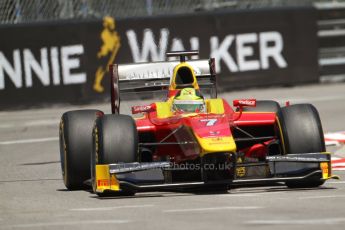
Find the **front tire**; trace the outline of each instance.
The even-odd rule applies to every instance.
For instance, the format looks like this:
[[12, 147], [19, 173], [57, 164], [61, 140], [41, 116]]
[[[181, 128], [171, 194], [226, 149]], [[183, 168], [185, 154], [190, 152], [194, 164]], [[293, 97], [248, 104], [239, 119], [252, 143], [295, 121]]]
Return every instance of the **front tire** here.
[[[326, 150], [323, 131], [321, 122], [318, 111], [313, 105], [309, 104], [297, 104], [282, 108], [282, 114], [283, 118], [281, 126], [283, 137], [284, 152], [287, 154], [310, 153], [325, 152]], [[311, 178], [301, 181], [292, 181], [286, 182], [287, 186], [292, 188], [311, 187], [317, 187], [321, 185], [325, 182], [322, 178], [321, 174], [316, 177]]]
[[84, 181], [90, 178], [91, 172], [89, 164], [92, 146], [92, 130], [94, 122], [98, 116], [104, 115], [102, 111], [96, 110], [77, 110], [75, 111], [70, 111], [63, 114], [60, 123], [59, 134], [60, 154], [62, 174], [64, 183], [67, 189], [72, 190], [81, 189], [85, 188]]
[[[138, 158], [138, 135], [135, 122], [132, 117], [125, 115], [106, 115], [97, 119], [93, 130], [93, 145], [91, 159], [91, 163], [92, 183], [94, 192], [96, 191], [95, 170], [95, 165], [98, 164], [127, 163], [136, 162]], [[134, 192], [128, 192], [122, 191], [117, 194], [120, 195], [134, 195]]]
[[287, 154], [303, 153], [324, 152], [326, 151], [322, 126], [318, 111], [313, 105], [309, 104], [297, 104], [282, 108], [283, 124], [283, 133], [285, 149]]

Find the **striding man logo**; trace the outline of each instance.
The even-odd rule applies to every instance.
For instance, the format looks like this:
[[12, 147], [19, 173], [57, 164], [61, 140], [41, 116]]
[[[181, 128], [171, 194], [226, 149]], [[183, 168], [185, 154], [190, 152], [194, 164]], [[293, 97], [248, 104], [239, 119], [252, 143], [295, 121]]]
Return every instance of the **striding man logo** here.
[[116, 33], [115, 26], [116, 26], [114, 18], [107, 16], [103, 18], [103, 29], [100, 36], [102, 41], [102, 44], [98, 53], [97, 54], [97, 58], [99, 59], [103, 59], [107, 60], [105, 65], [100, 65], [97, 69], [96, 73], [95, 74], [95, 80], [93, 85], [93, 89], [97, 92], [100, 93], [104, 92], [104, 88], [102, 84], [102, 79], [103, 81], [104, 76], [108, 71], [108, 66], [113, 63], [121, 45], [120, 41], [120, 37], [117, 32]]

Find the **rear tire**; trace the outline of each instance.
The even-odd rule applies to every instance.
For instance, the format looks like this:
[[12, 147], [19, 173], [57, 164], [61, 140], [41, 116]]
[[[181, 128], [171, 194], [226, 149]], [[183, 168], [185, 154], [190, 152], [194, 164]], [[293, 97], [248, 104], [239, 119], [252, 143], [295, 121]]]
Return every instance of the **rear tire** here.
[[[125, 115], [106, 115], [97, 119], [93, 130], [93, 145], [91, 159], [91, 164], [92, 182], [94, 192], [95, 190], [95, 182], [95, 165], [98, 164], [127, 163], [136, 162], [138, 158], [138, 135], [135, 122], [132, 117]], [[136, 193], [129, 191], [121, 191], [116, 195], [133, 195]]]
[[[318, 111], [313, 105], [309, 104], [297, 104], [282, 108], [282, 112], [283, 120], [281, 125], [283, 137], [285, 153], [288, 154], [324, 152], [326, 151], [322, 126]], [[311, 187], [317, 187], [321, 185], [325, 182], [322, 177], [321, 173], [319, 176], [312, 178], [307, 179], [303, 181], [294, 181], [286, 182], [287, 186], [292, 188]]]
[[70, 111], [63, 114], [60, 123], [59, 134], [60, 152], [61, 166], [64, 183], [67, 189], [72, 190], [81, 189], [85, 188], [84, 181], [90, 178], [91, 174], [90, 165], [89, 165], [92, 146], [92, 128], [97, 117], [103, 115], [103, 112], [96, 110], [77, 110], [75, 111]]

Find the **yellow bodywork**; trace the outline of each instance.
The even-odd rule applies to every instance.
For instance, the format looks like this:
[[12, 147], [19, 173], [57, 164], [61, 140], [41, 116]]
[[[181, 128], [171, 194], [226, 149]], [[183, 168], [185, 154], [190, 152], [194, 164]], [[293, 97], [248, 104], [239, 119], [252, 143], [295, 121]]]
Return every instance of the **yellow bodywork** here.
[[172, 104], [171, 100], [166, 101], [168, 102], [157, 102], [155, 103], [156, 105], [157, 118], [168, 118], [172, 116], [173, 115], [172, 110]]
[[232, 136], [228, 137], [217, 137], [205, 138], [201, 138], [196, 135], [196, 137], [201, 148], [201, 151], [200, 156], [202, 157], [207, 154], [223, 152], [236, 152], [237, 147], [236, 146], [234, 139]]
[[322, 171], [322, 177], [323, 179], [327, 179], [330, 175], [330, 169], [329, 171], [330, 166], [329, 168], [330, 164], [327, 162], [322, 162], [321, 164], [320, 162], [320, 167]]
[[219, 98], [215, 99], [209, 99], [205, 100], [207, 111], [208, 113], [213, 114], [224, 114], [225, 111], [224, 110], [223, 100]]
[[190, 69], [194, 79], [192, 85], [194, 89], [199, 89], [199, 85], [198, 85], [194, 71], [192, 66], [185, 62], [183, 62], [179, 64], [174, 68], [173, 75], [171, 83], [169, 87], [169, 90], [174, 90], [178, 87], [177, 86], [175, 82], [176, 77], [178, 70], [182, 67], [186, 67]]
[[117, 179], [114, 174], [110, 175], [109, 165], [96, 165], [95, 168], [95, 179], [94, 183], [95, 183], [93, 187], [94, 187], [94, 192], [98, 193], [102, 193], [106, 190], [109, 191], [113, 191], [115, 192], [120, 191], [119, 181]]
[[[218, 137], [202, 138], [195, 134], [196, 137], [199, 143], [201, 148], [201, 152], [200, 155], [201, 157], [207, 154], [221, 152], [236, 152], [237, 148], [236, 144], [233, 137], [231, 136]], [[209, 99], [205, 100], [206, 107], [207, 113], [212, 114], [224, 114], [224, 107], [223, 100], [219, 98], [215, 99]]]
[[[172, 106], [173, 98], [169, 98], [166, 102], [156, 102], [155, 104], [156, 106], [157, 118], [168, 118], [174, 115], [173, 111], [172, 110]], [[206, 110], [208, 114], [224, 114], [225, 110], [224, 112], [223, 100], [218, 98], [216, 99], [207, 99], [205, 100]], [[189, 114], [185, 114], [189, 116], [191, 115]], [[183, 114], [180, 115], [183, 116]]]
[[[321, 162], [320, 164], [320, 168], [322, 172], [322, 179], [326, 180], [331, 179], [340, 179], [340, 177], [336, 175], [332, 175], [332, 172], [331, 161], [327, 162]], [[324, 152], [324, 154], [330, 154], [332, 153]]]

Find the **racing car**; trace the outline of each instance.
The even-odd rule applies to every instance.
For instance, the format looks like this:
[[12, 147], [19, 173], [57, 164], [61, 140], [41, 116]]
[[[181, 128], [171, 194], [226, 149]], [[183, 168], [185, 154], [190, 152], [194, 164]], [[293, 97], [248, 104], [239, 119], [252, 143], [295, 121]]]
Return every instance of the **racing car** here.
[[[111, 114], [105, 114], [99, 110], [79, 110], [65, 112], [62, 116], [59, 129], [61, 165], [64, 184], [68, 190], [80, 189], [92, 185], [93, 192], [99, 195], [118, 194], [133, 195], [137, 192], [148, 191], [158, 191], [170, 189], [213, 189], [217, 191], [225, 191], [234, 185], [284, 182], [289, 188], [304, 187], [318, 187], [331, 178], [336, 178], [331, 171], [330, 153], [326, 152], [322, 126], [317, 109], [312, 104], [297, 104], [291, 105], [287, 102], [283, 107], [274, 100], [236, 99], [230, 104], [224, 99], [217, 97], [217, 82], [214, 59], [189, 59], [198, 54], [196, 51], [167, 52], [167, 57], [176, 59], [171, 61], [128, 64], [114, 64], [109, 67], [111, 91]], [[158, 90], [166, 93], [165, 99], [148, 104], [132, 106], [132, 115], [120, 114], [120, 97], [123, 92], [152, 92]]]

